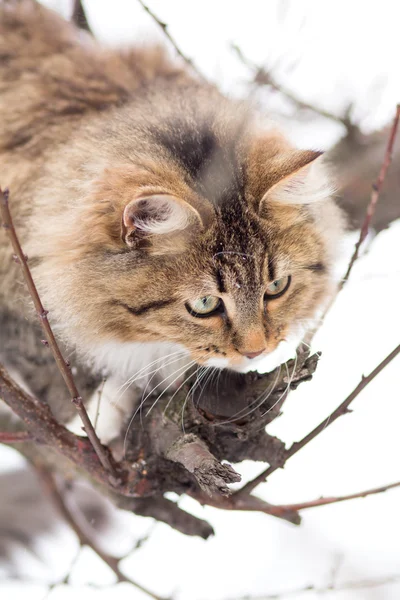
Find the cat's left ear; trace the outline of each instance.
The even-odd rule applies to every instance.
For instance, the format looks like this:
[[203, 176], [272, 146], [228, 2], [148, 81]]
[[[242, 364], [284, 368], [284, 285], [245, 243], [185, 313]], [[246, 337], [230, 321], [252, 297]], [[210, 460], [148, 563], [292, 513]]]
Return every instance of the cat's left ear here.
[[123, 213], [122, 226], [122, 238], [129, 247], [133, 247], [138, 237], [156, 236], [180, 232], [195, 226], [202, 226], [202, 220], [198, 211], [185, 201], [171, 195], [165, 194], [154, 194], [156, 195], [145, 196], [134, 199], [126, 206]]
[[334, 188], [326, 171], [326, 168], [322, 162], [322, 152], [309, 151], [303, 150], [293, 152], [277, 169], [277, 180], [264, 195], [261, 200], [260, 211], [266, 203], [273, 202], [288, 205], [293, 205], [310, 204], [327, 198], [334, 193]]

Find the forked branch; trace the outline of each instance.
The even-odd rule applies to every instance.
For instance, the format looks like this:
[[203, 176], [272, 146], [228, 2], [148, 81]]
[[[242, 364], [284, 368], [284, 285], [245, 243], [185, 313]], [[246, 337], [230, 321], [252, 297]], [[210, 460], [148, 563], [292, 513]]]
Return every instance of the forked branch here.
[[350, 110], [347, 110], [345, 116], [339, 116], [313, 104], [303, 100], [290, 90], [276, 80], [271, 71], [266, 71], [264, 68], [257, 65], [245, 57], [240, 47], [236, 44], [232, 44], [232, 48], [242, 63], [254, 73], [254, 83], [260, 86], [267, 86], [281, 94], [299, 109], [310, 111], [332, 121], [334, 121], [342, 125], [350, 132], [357, 130], [357, 126], [350, 120], [349, 115]]
[[[316, 437], [330, 426], [337, 419], [341, 416], [349, 413], [349, 406], [367, 385], [395, 358], [400, 352], [400, 344], [367, 376], [362, 378], [360, 382], [347, 398], [325, 419], [313, 430], [298, 442], [295, 442], [285, 453], [285, 462], [293, 456], [309, 443]], [[241, 488], [236, 494], [249, 494], [261, 483], [265, 482], [268, 476], [280, 467], [271, 465], [259, 475]]]
[[125, 582], [131, 584], [155, 600], [169, 600], [159, 596], [132, 579], [123, 574], [119, 567], [119, 563], [121, 559], [119, 559], [106, 553], [91, 539], [88, 536], [78, 523], [68, 505], [65, 501], [52, 475], [47, 468], [41, 465], [36, 461], [34, 466], [47, 493], [53, 503], [60, 514], [76, 534], [81, 545], [90, 547], [100, 558], [105, 563], [106, 563], [116, 576], [118, 582]]

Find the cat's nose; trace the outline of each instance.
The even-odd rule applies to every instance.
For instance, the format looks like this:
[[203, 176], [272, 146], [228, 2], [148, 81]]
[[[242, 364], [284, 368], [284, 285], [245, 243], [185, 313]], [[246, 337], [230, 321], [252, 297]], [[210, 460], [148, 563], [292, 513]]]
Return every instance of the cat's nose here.
[[251, 359], [255, 358], [260, 355], [265, 351], [265, 348], [261, 349], [261, 350], [253, 352], [248, 352], [244, 351], [240, 353], [242, 354], [248, 358]]

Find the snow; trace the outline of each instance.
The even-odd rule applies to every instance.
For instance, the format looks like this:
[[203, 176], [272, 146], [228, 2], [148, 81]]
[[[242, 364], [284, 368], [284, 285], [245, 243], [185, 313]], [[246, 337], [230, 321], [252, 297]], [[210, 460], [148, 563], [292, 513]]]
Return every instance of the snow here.
[[[122, 569], [135, 580], [164, 596], [174, 593], [175, 600], [226, 600], [299, 590], [307, 586], [324, 586], [398, 578], [384, 585], [324, 592], [326, 600], [397, 600], [400, 596], [400, 488], [383, 494], [305, 511], [300, 528], [266, 515], [217, 511], [211, 507], [202, 508], [190, 498], [180, 498], [179, 506], [210, 521], [217, 534], [208, 541], [186, 537], [158, 523], [148, 541], [122, 562]], [[238, 43], [249, 58], [259, 64], [275, 65], [283, 54], [284, 69], [279, 69], [280, 80], [304, 98], [337, 113], [353, 100], [355, 112], [366, 132], [389, 121], [400, 96], [397, 58], [392, 41], [397, 38], [398, 25], [392, 1], [386, 0], [377, 3], [305, 0], [294, 2], [270, 0], [179, 2], [175, 0], [149, 0], [150, 7], [170, 25], [170, 32], [207, 77], [217, 80], [228, 93], [241, 94], [250, 75], [229, 48], [231, 42]], [[269, 426], [269, 431], [289, 443], [299, 439], [324, 419], [361, 380], [399, 343], [400, 325], [398, 315], [400, 296], [400, 220], [371, 241], [313, 343], [323, 354], [314, 380], [299, 387], [284, 404], [284, 416]], [[257, 489], [257, 494], [273, 503], [292, 503], [329, 495], [347, 494], [398, 480], [400, 403], [399, 382], [399, 356], [355, 400], [352, 414], [342, 417]], [[7, 580], [7, 570], [1, 569], [0, 597], [9, 600], [43, 600], [47, 589], [44, 582], [60, 580], [77, 553], [77, 542], [62, 523], [38, 543], [38, 554], [44, 559], [41, 567], [23, 551], [19, 556], [25, 575], [24, 583]], [[131, 40], [147, 40], [159, 34], [148, 17], [134, 0], [91, 0], [86, 3], [93, 26], [99, 38], [109, 43], [127, 44]], [[88, 600], [141, 600], [146, 595], [126, 584], [113, 585], [114, 577], [90, 550], [81, 553], [72, 572], [71, 587], [58, 586], [50, 593], [51, 600], [69, 600], [79, 595]], [[341, 126], [318, 118], [314, 127], [283, 121], [294, 141], [302, 146], [313, 145], [328, 147], [342, 134]], [[151, 527], [151, 521], [123, 513], [118, 515], [118, 522], [107, 540], [113, 552], [125, 551]], [[22, 462], [14, 451], [0, 447], [1, 470], [15, 468]], [[244, 462], [237, 467], [247, 480], [262, 470], [262, 465]], [[292, 600], [314, 600], [321, 595], [311, 590], [290, 594]], [[47, 0], [46, 4], [60, 7], [67, 15], [70, 3]], [[347, 258], [355, 239], [347, 239]]]

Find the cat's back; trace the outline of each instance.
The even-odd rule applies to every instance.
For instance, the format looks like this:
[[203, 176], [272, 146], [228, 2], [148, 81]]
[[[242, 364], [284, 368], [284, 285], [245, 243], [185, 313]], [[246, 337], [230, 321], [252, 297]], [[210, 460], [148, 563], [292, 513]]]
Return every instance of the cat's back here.
[[[9, 188], [11, 208], [22, 242], [26, 238], [24, 229], [29, 221], [42, 173], [59, 148], [65, 147], [78, 131], [93, 119], [98, 119], [107, 112], [130, 102], [155, 80], [179, 81], [188, 77], [184, 69], [169, 58], [165, 49], [157, 46], [120, 51], [104, 48], [89, 34], [80, 30], [34, 0], [0, 0], [0, 187]], [[11, 261], [9, 243], [5, 235], [0, 236], [0, 305], [9, 304], [18, 270], [16, 265]], [[57, 197], [48, 200], [57, 203]]]
[[57, 135], [67, 134], [73, 125], [90, 112], [99, 112], [127, 103], [141, 87], [156, 78], [185, 78], [184, 70], [167, 56], [166, 50], [160, 47], [137, 48], [126, 51], [113, 50], [102, 47], [87, 33], [80, 30], [34, 0], [12, 0], [4, 3], [0, 1], [0, 118], [5, 127], [0, 136], [0, 152], [37, 150], [41, 140], [43, 144]]

